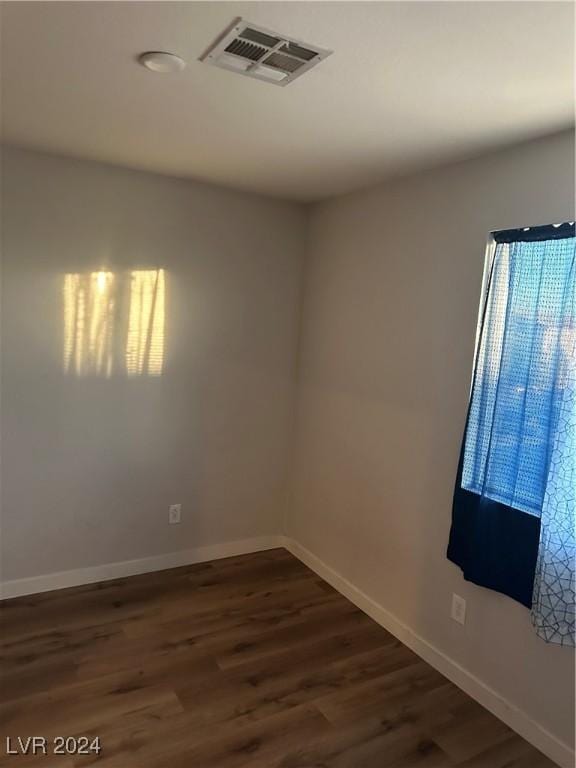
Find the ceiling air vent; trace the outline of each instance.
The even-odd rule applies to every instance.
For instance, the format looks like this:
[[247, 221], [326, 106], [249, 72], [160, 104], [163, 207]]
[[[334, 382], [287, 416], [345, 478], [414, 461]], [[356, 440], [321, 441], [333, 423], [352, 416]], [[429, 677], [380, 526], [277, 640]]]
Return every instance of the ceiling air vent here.
[[247, 22], [238, 18], [202, 56], [200, 61], [281, 86], [286, 85], [310, 69], [333, 52], [307, 44]]

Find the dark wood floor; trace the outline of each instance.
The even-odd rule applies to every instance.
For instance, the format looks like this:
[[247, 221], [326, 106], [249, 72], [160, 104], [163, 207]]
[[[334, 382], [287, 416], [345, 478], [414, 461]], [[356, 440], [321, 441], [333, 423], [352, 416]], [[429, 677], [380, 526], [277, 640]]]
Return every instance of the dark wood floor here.
[[[391, 636], [285, 551], [281, 549], [8, 601], [1, 606], [2, 729], [0, 766], [48, 768], [97, 765], [101, 768], [439, 768], [546, 768], [554, 765]], [[100, 735], [102, 750], [98, 757], [5, 756], [5, 736]]]

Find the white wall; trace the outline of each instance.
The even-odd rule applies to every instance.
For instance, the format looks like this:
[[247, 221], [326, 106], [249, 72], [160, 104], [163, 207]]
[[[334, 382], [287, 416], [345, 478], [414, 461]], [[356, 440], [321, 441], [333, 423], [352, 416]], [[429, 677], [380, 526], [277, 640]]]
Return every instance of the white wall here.
[[[574, 712], [574, 656], [569, 649], [546, 645], [533, 631], [527, 610], [512, 600], [464, 581], [458, 568], [446, 560], [452, 493], [467, 404], [486, 238], [490, 230], [566, 220], [574, 217], [574, 139], [568, 133], [319, 204], [313, 211], [305, 283], [300, 362], [300, 386], [295, 453], [293, 501], [287, 524], [287, 533], [424, 638], [459, 663], [568, 744], [573, 744]], [[467, 623], [464, 629], [449, 619], [452, 592], [468, 599]]]
[[[305, 213], [298, 206], [193, 183], [8, 148], [3, 153], [2, 480], [2, 579], [8, 580], [278, 533], [285, 498], [287, 457], [293, 419], [294, 380]], [[122, 375], [77, 377], [63, 372], [63, 274], [97, 271], [104, 267], [114, 271], [160, 267], [166, 270], [166, 340], [164, 375], [129, 379]], [[167, 505], [182, 502], [184, 518], [180, 526], [167, 526]]]
[[[12, 149], [4, 152], [3, 182], [2, 423], [2, 580], [15, 579], [281, 532], [287, 488], [293, 491], [284, 531], [425, 638], [565, 742], [572, 742], [574, 665], [570, 650], [545, 645], [533, 632], [526, 609], [507, 598], [464, 582], [458, 569], [445, 559], [453, 484], [466, 409], [486, 236], [491, 229], [553, 222], [574, 216], [574, 138], [564, 134], [320, 204], [311, 210], [300, 353], [300, 383], [292, 485], [288, 479], [305, 218], [302, 208], [213, 187]], [[167, 276], [165, 369], [161, 377], [76, 377], [63, 373], [63, 274], [103, 269], [165, 268]], [[467, 625], [462, 629], [448, 618], [453, 591], [468, 599]], [[185, 505], [182, 525], [166, 525], [167, 505], [176, 502]]]

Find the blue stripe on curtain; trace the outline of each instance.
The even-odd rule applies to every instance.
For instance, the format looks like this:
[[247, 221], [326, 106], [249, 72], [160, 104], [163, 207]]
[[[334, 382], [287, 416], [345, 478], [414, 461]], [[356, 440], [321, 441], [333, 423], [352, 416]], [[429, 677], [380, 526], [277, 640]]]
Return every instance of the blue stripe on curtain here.
[[566, 222], [557, 224], [534, 227], [529, 227], [492, 232], [492, 236], [496, 243], [528, 242], [541, 241], [547, 241], [568, 238], [573, 238], [575, 235], [575, 222]]
[[[563, 497], [563, 525], [574, 529], [574, 477], [570, 469], [558, 470], [558, 434], [566, 432], [564, 426], [570, 407], [567, 392], [575, 392], [569, 372], [575, 370], [574, 343], [576, 332], [574, 305], [576, 295], [574, 223], [495, 233], [496, 245], [483, 312], [470, 402], [455, 491], [448, 557], [462, 568], [465, 578], [508, 595], [531, 607], [537, 566], [538, 604], [543, 605], [541, 576], [545, 564], [555, 572], [555, 595], [548, 594], [547, 606], [573, 604], [573, 564], [569, 563], [570, 553], [558, 544], [558, 523], [553, 533], [547, 509], [558, 511], [557, 499]], [[555, 546], [555, 566], [543, 554], [542, 535]], [[567, 448], [565, 439], [561, 453], [576, 455], [576, 443]]]

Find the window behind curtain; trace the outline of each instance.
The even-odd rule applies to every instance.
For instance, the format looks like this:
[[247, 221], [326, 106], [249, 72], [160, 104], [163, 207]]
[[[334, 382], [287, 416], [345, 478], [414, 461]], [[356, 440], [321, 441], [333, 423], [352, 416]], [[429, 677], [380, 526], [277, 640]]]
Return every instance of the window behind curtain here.
[[490, 290], [485, 310], [466, 436], [461, 487], [531, 514], [539, 515], [542, 507], [550, 459], [551, 436], [556, 428], [563, 390], [568, 386], [568, 372], [572, 359], [575, 337], [573, 297], [568, 290], [570, 271], [573, 267], [573, 241], [566, 239], [527, 242], [500, 243], [495, 250], [491, 270]]

